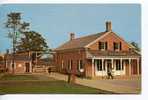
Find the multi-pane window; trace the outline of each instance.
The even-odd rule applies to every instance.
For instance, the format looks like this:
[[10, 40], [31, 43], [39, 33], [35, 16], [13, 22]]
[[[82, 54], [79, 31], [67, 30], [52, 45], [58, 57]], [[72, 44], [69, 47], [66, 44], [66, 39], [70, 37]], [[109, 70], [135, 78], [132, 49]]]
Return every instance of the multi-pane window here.
[[72, 60], [68, 60], [68, 69], [71, 70], [72, 68], [73, 61]]
[[107, 50], [107, 42], [99, 42], [99, 48], [98, 46], [99, 50]]
[[122, 48], [121, 43], [122, 42], [115, 42], [113, 43], [114, 49], [114, 51], [118, 50], [118, 51], [122, 49], [121, 46]]
[[98, 71], [102, 71], [102, 61], [100, 60], [96, 60], [97, 69]]
[[83, 60], [77, 60], [77, 68], [79, 71], [83, 69]]
[[122, 70], [121, 67], [121, 65], [120, 60], [116, 60], [116, 70]]

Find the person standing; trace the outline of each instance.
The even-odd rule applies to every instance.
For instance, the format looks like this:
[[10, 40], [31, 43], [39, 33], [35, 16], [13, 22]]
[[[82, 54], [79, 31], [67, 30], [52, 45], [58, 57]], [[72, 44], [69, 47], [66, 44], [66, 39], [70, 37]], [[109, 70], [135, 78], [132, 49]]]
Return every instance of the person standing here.
[[108, 78], [109, 80], [110, 78], [113, 79], [112, 70], [111, 68], [108, 68], [107, 72]]

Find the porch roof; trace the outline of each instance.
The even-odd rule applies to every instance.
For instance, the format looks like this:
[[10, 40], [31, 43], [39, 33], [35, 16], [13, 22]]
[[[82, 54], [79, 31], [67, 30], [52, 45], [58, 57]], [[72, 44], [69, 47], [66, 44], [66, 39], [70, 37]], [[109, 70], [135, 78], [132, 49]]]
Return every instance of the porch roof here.
[[[15, 54], [14, 59], [16, 61], [31, 61], [31, 58], [26, 55], [19, 55]], [[12, 60], [13, 58], [12, 54], [8, 54], [6, 58], [6, 60]]]
[[136, 53], [138, 52], [132, 51], [103, 51], [93, 50], [89, 50], [86, 52], [87, 58], [100, 57], [140, 57], [140, 54]]

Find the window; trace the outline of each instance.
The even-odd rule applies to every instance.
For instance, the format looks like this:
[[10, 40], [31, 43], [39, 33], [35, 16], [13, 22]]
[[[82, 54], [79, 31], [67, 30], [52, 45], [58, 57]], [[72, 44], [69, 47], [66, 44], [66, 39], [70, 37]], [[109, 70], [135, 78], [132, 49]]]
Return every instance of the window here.
[[99, 42], [99, 48], [98, 46], [99, 50], [107, 50], [107, 42]]
[[100, 60], [96, 60], [97, 62], [97, 69], [98, 71], [102, 71], [102, 61]]
[[118, 50], [122, 50], [121, 49], [122, 45], [121, 47], [121, 42], [118, 43], [116, 42], [113, 43], [114, 47], [114, 51]]
[[121, 65], [120, 60], [116, 60], [116, 70], [121, 70]]
[[82, 69], [83, 69], [83, 61], [81, 60], [79, 60], [79, 68]]
[[82, 69], [83, 71], [83, 60], [77, 60], [77, 70], [81, 71]]
[[68, 69], [71, 70], [71, 60], [68, 60]]
[[79, 72], [79, 60], [77, 60], [77, 69]]
[[72, 60], [68, 60], [68, 69], [71, 70], [72, 66], [72, 62], [73, 64]]
[[63, 70], [64, 66], [64, 61], [62, 59], [62, 61], [61, 64], [62, 62], [61, 67]]

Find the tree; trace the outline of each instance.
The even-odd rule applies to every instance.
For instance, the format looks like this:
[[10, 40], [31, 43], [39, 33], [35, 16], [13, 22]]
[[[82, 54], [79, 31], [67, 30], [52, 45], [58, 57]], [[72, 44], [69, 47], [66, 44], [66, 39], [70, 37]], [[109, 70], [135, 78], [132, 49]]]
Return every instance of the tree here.
[[17, 33], [21, 33], [29, 29], [29, 27], [28, 29], [29, 23], [23, 22], [22, 23], [21, 17], [21, 13], [11, 12], [13, 13], [10, 13], [7, 15], [8, 19], [7, 17], [6, 28], [10, 29], [9, 30], [8, 34], [8, 38], [14, 39], [14, 42], [18, 42], [16, 41], [17, 39], [17, 35], [20, 35]]
[[38, 33], [34, 31], [29, 31], [27, 32], [23, 32], [23, 36], [18, 43], [17, 48], [18, 51], [40, 51], [45, 52], [48, 48], [47, 44], [45, 40], [41, 35], [41, 34]]
[[32, 59], [32, 63], [34, 66], [37, 62], [37, 59], [39, 59], [43, 53], [49, 52], [47, 51], [49, 50], [47, 44], [45, 40], [42, 36], [42, 35], [34, 31], [29, 31], [27, 32], [23, 32], [23, 36], [20, 40], [20, 42], [18, 42], [17, 49], [18, 52], [28, 52], [32, 51], [31, 55]]
[[14, 58], [16, 50], [16, 46], [17, 40], [19, 33], [23, 32], [25, 29], [26, 31], [26, 29], [29, 25], [29, 23], [23, 22], [21, 20], [21, 13], [17, 12], [12, 12], [8, 14], [7, 17], [6, 28], [10, 29], [9, 30], [8, 34], [8, 38], [12, 39], [13, 49], [12, 57], [13, 55], [12, 64], [12, 69], [14, 74], [14, 60], [15, 56]]
[[135, 50], [140, 51], [140, 49], [138, 45], [139, 44], [135, 42], [131, 42], [131, 45], [135, 47]]

